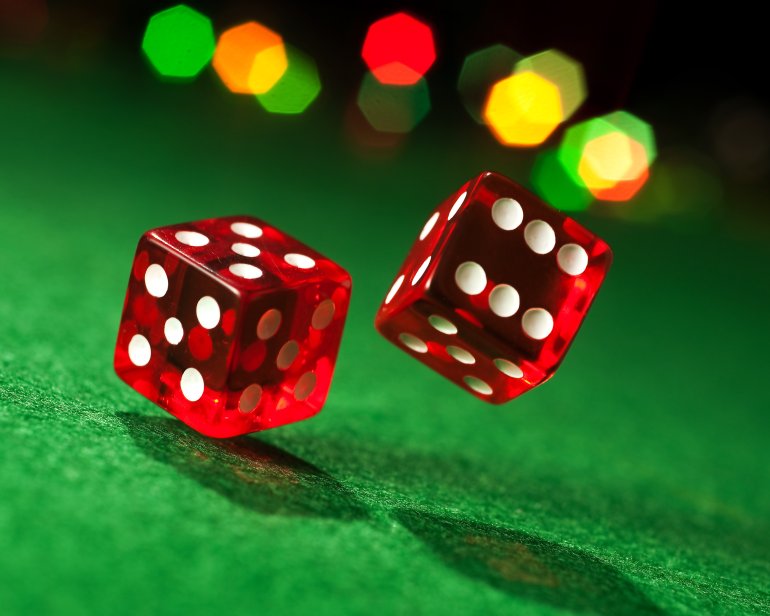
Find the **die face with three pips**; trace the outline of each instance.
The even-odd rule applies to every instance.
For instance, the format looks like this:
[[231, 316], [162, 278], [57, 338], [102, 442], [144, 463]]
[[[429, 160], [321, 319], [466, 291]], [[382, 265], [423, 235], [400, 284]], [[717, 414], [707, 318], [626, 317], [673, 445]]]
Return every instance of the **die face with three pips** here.
[[216, 437], [236, 436], [302, 420], [318, 413], [327, 398], [349, 303], [352, 279], [342, 267], [302, 243], [258, 219], [239, 215], [152, 229], [140, 239], [130, 277], [114, 358], [116, 374], [134, 389], [203, 434]]
[[567, 352], [610, 266], [612, 255], [609, 245], [572, 219], [568, 218], [523, 188], [499, 174], [486, 172], [470, 181], [435, 210], [427, 220], [375, 317], [375, 325], [382, 335], [420, 361], [479, 398], [494, 403], [504, 403], [550, 378]]

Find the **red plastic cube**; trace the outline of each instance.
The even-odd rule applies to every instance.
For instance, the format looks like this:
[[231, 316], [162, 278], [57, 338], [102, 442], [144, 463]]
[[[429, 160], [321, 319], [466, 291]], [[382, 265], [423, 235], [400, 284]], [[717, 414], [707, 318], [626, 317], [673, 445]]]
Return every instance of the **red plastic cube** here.
[[566, 354], [610, 266], [612, 254], [608, 245], [573, 219], [568, 218], [519, 185], [499, 174], [485, 172], [467, 183], [431, 214], [415, 242], [376, 316], [375, 325], [383, 336], [433, 369], [481, 399], [495, 403], [506, 402], [550, 378]]
[[140, 238], [131, 274], [113, 362], [117, 373], [131, 387], [201, 433], [216, 437], [231, 437], [306, 419], [321, 410], [328, 393], [349, 303], [351, 278], [343, 268], [304, 244], [258, 219], [241, 216], [199, 221], [150, 230]]

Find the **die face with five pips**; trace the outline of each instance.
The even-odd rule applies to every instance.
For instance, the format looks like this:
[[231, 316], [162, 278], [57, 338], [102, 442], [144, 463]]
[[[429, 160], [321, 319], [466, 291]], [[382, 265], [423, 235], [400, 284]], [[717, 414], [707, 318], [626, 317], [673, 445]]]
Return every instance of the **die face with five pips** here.
[[260, 220], [242, 215], [194, 222], [150, 230], [140, 239], [131, 273], [115, 353], [114, 366], [118, 375], [135, 390], [200, 432], [213, 437], [229, 437], [296, 422], [316, 414], [324, 404], [329, 389], [349, 303], [352, 279], [343, 268], [304, 244]]
[[570, 218], [555, 210], [530, 192], [501, 175], [487, 171], [469, 182], [431, 213], [376, 315], [375, 325], [383, 336], [419, 360], [481, 399], [495, 403], [504, 403], [550, 378], [566, 354], [610, 266], [612, 254], [607, 243]]

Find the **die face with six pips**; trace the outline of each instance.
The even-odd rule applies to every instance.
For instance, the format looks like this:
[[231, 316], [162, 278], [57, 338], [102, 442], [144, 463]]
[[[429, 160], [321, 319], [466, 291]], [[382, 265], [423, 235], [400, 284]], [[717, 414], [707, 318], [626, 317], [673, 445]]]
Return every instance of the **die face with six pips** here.
[[503, 403], [549, 379], [562, 361], [604, 279], [613, 255], [606, 242], [500, 174], [485, 172], [469, 182], [431, 213], [376, 315], [375, 324], [384, 337], [479, 398], [494, 403]]
[[130, 386], [195, 429], [209, 436], [230, 437], [298, 421], [316, 414], [324, 404], [329, 389], [349, 303], [351, 278], [343, 268], [309, 247], [258, 219], [241, 216], [213, 219], [160, 228], [145, 233], [139, 243], [131, 273], [115, 353], [115, 372]]

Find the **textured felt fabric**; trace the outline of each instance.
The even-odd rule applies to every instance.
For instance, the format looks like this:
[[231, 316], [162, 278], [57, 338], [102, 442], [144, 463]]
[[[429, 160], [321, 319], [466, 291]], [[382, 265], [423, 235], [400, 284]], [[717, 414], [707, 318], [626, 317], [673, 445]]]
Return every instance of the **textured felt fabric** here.
[[[768, 246], [729, 229], [683, 231], [582, 217], [615, 248], [615, 265], [569, 355], [554, 380], [508, 405], [496, 408], [477, 401], [377, 336], [371, 320], [405, 252], [435, 203], [485, 167], [523, 178], [527, 167], [462, 131], [445, 131], [437, 118], [395, 153], [367, 159], [343, 137], [340, 106], [324, 98], [303, 118], [268, 119], [251, 100], [218, 93], [213, 83], [159, 84], [127, 67], [62, 75], [16, 64], [1, 72], [0, 245], [0, 611], [4, 614], [84, 613], [361, 614], [758, 614], [770, 612], [770, 464], [767, 365]], [[202, 438], [125, 386], [112, 372], [113, 345], [135, 243], [144, 229], [165, 224], [233, 213], [257, 214], [349, 267], [354, 279], [353, 302], [331, 395], [322, 414], [307, 422], [225, 442]]]

